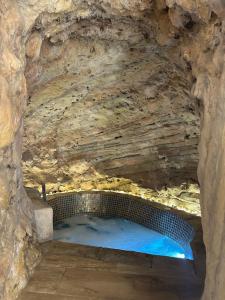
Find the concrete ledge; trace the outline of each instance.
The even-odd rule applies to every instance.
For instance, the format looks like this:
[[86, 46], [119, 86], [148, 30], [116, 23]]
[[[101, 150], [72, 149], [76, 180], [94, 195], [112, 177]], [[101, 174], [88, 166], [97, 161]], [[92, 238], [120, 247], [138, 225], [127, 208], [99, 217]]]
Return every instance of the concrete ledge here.
[[36, 190], [28, 188], [26, 188], [26, 193], [27, 191], [28, 196], [31, 200], [33, 205], [34, 215], [38, 240], [40, 243], [43, 242], [49, 241], [53, 239], [53, 211], [52, 207], [42, 200], [40, 193]]

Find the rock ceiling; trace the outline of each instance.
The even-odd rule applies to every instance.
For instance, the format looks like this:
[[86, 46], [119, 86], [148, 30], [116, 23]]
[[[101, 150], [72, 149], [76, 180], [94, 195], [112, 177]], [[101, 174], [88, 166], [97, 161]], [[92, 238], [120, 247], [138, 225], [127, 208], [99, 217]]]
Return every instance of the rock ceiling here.
[[[141, 1], [143, 6], [132, 15], [116, 7], [108, 13], [107, 8], [93, 7], [92, 11], [81, 10], [77, 12], [62, 14], [43, 14], [37, 20], [26, 46], [27, 64], [26, 71], [29, 93], [29, 101], [25, 117], [25, 126], [23, 160], [24, 181], [27, 186], [37, 186], [45, 182], [50, 192], [74, 189], [97, 189], [105, 180], [112, 190], [114, 185], [125, 185], [121, 190], [127, 189], [127, 182], [137, 184], [141, 187], [150, 188], [179, 185], [184, 182], [197, 182], [197, 176], [199, 125], [198, 103], [191, 95], [192, 78], [189, 65], [179, 56], [179, 35], [175, 30], [169, 39], [164, 40], [162, 30], [158, 36], [156, 31], [161, 22], [167, 23], [167, 14], [163, 12], [159, 23], [156, 14], [149, 5], [149, 1]], [[186, 15], [184, 23], [188, 30], [190, 21]]]
[[[21, 172], [21, 137], [23, 130], [23, 114], [25, 109], [25, 129], [23, 147], [23, 168], [25, 185], [36, 186], [45, 181], [49, 192], [83, 189], [118, 189], [125, 192], [148, 194], [150, 199], [155, 195], [155, 201], [161, 201], [168, 205], [168, 193], [172, 200], [171, 205], [190, 210], [190, 197], [196, 205], [196, 186], [184, 184], [178, 188], [173, 187], [181, 182], [196, 180], [198, 131], [199, 127], [198, 108], [201, 104], [201, 137], [199, 148], [198, 176], [201, 187], [201, 209], [207, 257], [207, 271], [203, 299], [224, 300], [225, 290], [224, 237], [225, 149], [225, 107], [224, 103], [225, 87], [224, 49], [225, 39], [225, 0], [53, 0], [0, 0], [0, 175], [0, 298], [7, 300], [15, 299], [21, 289], [26, 283], [39, 256], [35, 243], [31, 204], [23, 188]], [[168, 186], [160, 191], [147, 189]], [[29, 102], [27, 107], [27, 86], [29, 91]], [[24, 74], [26, 49], [26, 79]], [[191, 94], [198, 98], [197, 104]]]

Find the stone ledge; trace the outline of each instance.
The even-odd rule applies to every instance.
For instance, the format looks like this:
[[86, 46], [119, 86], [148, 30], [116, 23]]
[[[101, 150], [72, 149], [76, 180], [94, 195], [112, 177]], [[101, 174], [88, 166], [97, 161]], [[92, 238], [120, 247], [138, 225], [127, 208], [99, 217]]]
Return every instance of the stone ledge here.
[[26, 188], [26, 191], [30, 199], [31, 199], [33, 208], [37, 234], [38, 240], [41, 244], [41, 242], [45, 242], [53, 239], [53, 211], [51, 207], [45, 202], [41, 199], [41, 197], [40, 193], [36, 190], [28, 188]]

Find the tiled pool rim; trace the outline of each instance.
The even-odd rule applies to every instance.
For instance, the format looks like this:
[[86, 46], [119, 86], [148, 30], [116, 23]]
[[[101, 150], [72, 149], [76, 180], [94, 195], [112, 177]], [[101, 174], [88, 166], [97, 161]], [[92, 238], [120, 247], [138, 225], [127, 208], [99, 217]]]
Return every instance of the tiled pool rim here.
[[134, 222], [156, 231], [169, 237], [176, 241], [184, 248], [189, 247], [190, 243], [193, 239], [195, 233], [193, 227], [179, 216], [169, 211], [161, 209], [152, 204], [149, 200], [142, 199], [142, 198], [120, 193], [108, 192], [100, 192], [76, 192], [59, 194], [48, 197], [48, 203], [53, 209], [54, 223], [73, 216], [81, 214], [87, 214], [107, 218], [123, 218]]

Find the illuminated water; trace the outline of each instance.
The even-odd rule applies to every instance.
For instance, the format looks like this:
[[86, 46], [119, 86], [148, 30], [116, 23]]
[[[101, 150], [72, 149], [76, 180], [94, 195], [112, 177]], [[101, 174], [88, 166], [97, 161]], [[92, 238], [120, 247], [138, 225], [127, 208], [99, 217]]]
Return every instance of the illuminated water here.
[[132, 251], [158, 255], [192, 259], [191, 249], [186, 249], [186, 251], [177, 243], [173, 240], [159, 233], [133, 222], [123, 219], [118, 218], [108, 219], [101, 218], [85, 215], [82, 215], [64, 219], [64, 221], [57, 224], [54, 229], [54, 239], [66, 242], [116, 249]]

